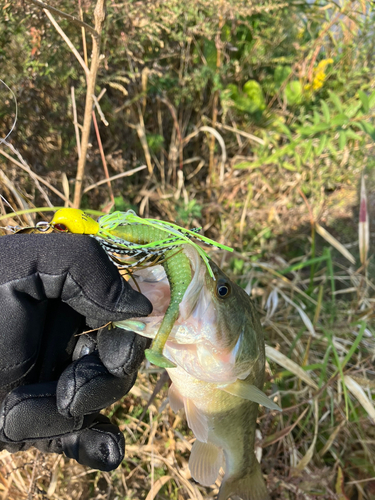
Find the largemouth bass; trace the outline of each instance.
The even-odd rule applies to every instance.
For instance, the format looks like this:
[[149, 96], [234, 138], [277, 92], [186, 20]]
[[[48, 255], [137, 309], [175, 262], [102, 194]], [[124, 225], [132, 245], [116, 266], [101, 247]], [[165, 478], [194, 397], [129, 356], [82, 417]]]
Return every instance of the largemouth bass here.
[[[228, 278], [217, 265], [210, 261], [214, 279], [209, 274], [206, 266], [194, 248], [186, 246], [182, 249], [190, 260], [193, 278], [179, 306], [179, 316], [170, 334], [163, 353], [176, 367], [167, 369], [172, 382], [169, 391], [169, 401], [173, 410], [185, 409], [187, 422], [196, 437], [189, 461], [189, 467], [193, 478], [202, 485], [208, 486], [214, 483], [218, 476], [220, 468], [224, 467], [225, 473], [217, 500], [239, 497], [245, 500], [266, 500], [270, 498], [259, 465], [254, 453], [255, 432], [258, 403], [272, 409], [280, 408], [262, 392], [265, 369], [265, 350], [263, 332], [253, 304], [246, 292]], [[155, 336], [168, 304], [170, 295], [169, 284], [161, 267], [157, 266], [136, 272], [136, 279], [141, 290], [153, 304], [154, 310], [150, 317], [115, 323], [120, 327], [132, 330], [151, 338]]]
[[[179, 305], [191, 280], [191, 266], [185, 253], [177, 250], [180, 245], [187, 244], [195, 249], [206, 264], [209, 274], [213, 277], [212, 271], [208, 262], [208, 256], [196, 242], [192, 241], [192, 237], [209, 244], [232, 251], [232, 249], [207, 238], [196, 231], [182, 228], [173, 223], [152, 219], [138, 217], [132, 210], [108, 214], [95, 221], [80, 209], [65, 208], [57, 211], [50, 224], [55, 230], [80, 234], [88, 234], [96, 238], [113, 261], [125, 270], [149, 261], [153, 262], [162, 260], [171, 288], [170, 301], [153, 341], [151, 348], [145, 351], [146, 358], [155, 365], [167, 368], [176, 366], [163, 355], [164, 345], [179, 314]], [[127, 260], [132, 257], [132, 264]]]

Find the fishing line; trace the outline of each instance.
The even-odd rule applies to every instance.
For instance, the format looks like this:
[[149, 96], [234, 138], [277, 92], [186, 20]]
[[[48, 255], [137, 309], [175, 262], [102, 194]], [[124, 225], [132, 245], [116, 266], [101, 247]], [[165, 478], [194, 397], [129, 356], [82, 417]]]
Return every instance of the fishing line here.
[[[12, 89], [1, 79], [0, 80], [0, 81], [6, 88], [11, 94], [13, 99], [15, 103], [15, 117], [12, 125], [10, 130], [6, 136], [4, 137], [6, 138], [0, 138], [0, 144], [4, 143], [4, 144], [9, 146], [6, 140], [11, 134], [15, 128], [18, 118], [18, 105], [16, 96]], [[14, 212], [16, 211], [0, 192], [0, 196], [3, 202]], [[18, 217], [20, 220], [22, 225], [22, 220], [19, 215]]]
[[0, 145], [3, 143], [9, 148], [14, 155], [16, 155], [20, 162], [25, 168], [31, 177], [32, 176], [35, 183], [37, 187], [40, 191], [42, 195], [45, 199], [48, 206], [51, 207], [53, 206], [49, 199], [47, 195], [41, 186], [39, 182], [34, 176], [31, 169], [24, 159], [21, 154], [12, 144], [7, 141], [8, 137], [10, 136], [14, 129], [18, 120], [18, 104], [17, 99], [15, 94], [9, 86], [0, 78], [0, 81], [9, 91], [12, 95], [13, 99], [15, 103], [15, 118], [11, 128], [5, 138], [0, 138]]
[[7, 89], [10, 92], [15, 103], [15, 116], [14, 121], [10, 130], [6, 136], [4, 137], [6, 138], [0, 138], [0, 144], [4, 143], [9, 146], [7, 142], [6, 141], [13, 131], [16, 125], [18, 118], [18, 105], [16, 96], [12, 89], [1, 79], [0, 80], [0, 81]]
[[[0, 197], [3, 202], [13, 211], [16, 216], [20, 221], [20, 222], [22, 226], [23, 222], [20, 216], [20, 215], [17, 214], [15, 210], [12, 206], [0, 192]], [[5, 214], [10, 216], [12, 214]]]
[[[18, 120], [18, 104], [17, 99], [15, 94], [9, 86], [1, 79], [0, 80], [0, 81], [10, 92], [11, 93], [15, 103], [15, 118], [12, 126], [5, 138], [0, 138], [0, 145], [3, 143], [14, 153], [22, 164], [30, 171], [30, 168], [26, 162], [23, 158], [21, 154], [11, 143], [7, 142], [8, 137], [10, 136], [14, 129]], [[47, 198], [47, 203], [51, 206], [52, 206], [48, 199]], [[41, 191], [42, 193], [43, 195], [43, 191]]]

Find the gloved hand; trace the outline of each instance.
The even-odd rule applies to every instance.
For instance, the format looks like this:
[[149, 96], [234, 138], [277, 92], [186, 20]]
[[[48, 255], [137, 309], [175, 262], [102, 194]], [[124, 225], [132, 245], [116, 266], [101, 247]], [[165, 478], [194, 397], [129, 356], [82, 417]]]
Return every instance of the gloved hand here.
[[0, 448], [15, 452], [34, 446], [42, 451], [64, 453], [82, 464], [102, 470], [112, 470], [120, 464], [124, 455], [124, 439], [119, 429], [97, 412], [113, 403], [127, 393], [135, 382], [138, 367], [143, 359], [148, 340], [134, 333], [116, 329], [102, 328], [99, 333], [79, 334], [86, 330], [99, 327], [113, 321], [148, 315], [152, 309], [150, 302], [142, 295], [131, 288], [120, 275], [96, 240], [87, 236], [67, 234], [18, 234], [0, 237], [0, 403]]

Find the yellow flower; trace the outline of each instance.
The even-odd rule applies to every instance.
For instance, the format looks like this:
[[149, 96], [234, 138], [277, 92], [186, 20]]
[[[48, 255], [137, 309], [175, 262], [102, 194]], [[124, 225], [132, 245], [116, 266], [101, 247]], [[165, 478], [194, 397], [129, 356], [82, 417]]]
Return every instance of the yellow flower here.
[[297, 35], [297, 39], [302, 39], [304, 35], [305, 31], [305, 29], [303, 28], [301, 29], [299, 29]]
[[324, 71], [328, 65], [333, 63], [333, 59], [331, 58], [327, 58], [329, 59], [324, 59], [319, 62], [317, 67], [316, 70], [317, 71]]
[[325, 70], [328, 65], [333, 63], [333, 59], [330, 58], [321, 60], [313, 71], [313, 76], [312, 83], [307, 84], [303, 87], [307, 91], [314, 91], [318, 90], [323, 87], [323, 84], [325, 80], [326, 76]]

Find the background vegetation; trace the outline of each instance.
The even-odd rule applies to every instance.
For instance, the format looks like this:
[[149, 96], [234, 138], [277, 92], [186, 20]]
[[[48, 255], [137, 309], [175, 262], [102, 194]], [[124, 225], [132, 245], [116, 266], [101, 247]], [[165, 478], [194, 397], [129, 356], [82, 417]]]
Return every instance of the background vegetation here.
[[[214, 254], [214, 258], [250, 292], [259, 305], [269, 347], [266, 390], [285, 409], [281, 415], [260, 410], [257, 451], [263, 453], [262, 464], [272, 499], [375, 499], [374, 329], [374, 294], [370, 220], [374, 210], [375, 126], [375, 22], [373, 2], [344, 0], [336, 2], [214, 0], [162, 1], [107, 0], [95, 94], [101, 103], [95, 109], [97, 124], [89, 128], [89, 144], [81, 207], [106, 211], [133, 208], [141, 215], [173, 220], [185, 226], [201, 226], [207, 235], [234, 247], [234, 255]], [[19, 110], [16, 126], [6, 145], [0, 145], [0, 183], [3, 196], [16, 209], [73, 203], [77, 165], [87, 90], [86, 73], [41, 8], [26, 0], [0, 1], [0, 76], [16, 95]], [[140, 425], [140, 415], [154, 388], [159, 373], [146, 365], [132, 394], [108, 411], [127, 434], [127, 458], [122, 467], [110, 475], [88, 470], [62, 458], [44, 456], [32, 451], [13, 457], [3, 453], [0, 480], [2, 498], [192, 499], [213, 498], [219, 483], [204, 489], [189, 481], [188, 460], [192, 439], [182, 415], [175, 416], [165, 407], [166, 385], [158, 394]], [[87, 65], [93, 48], [91, 36], [70, 20], [53, 15]], [[94, 26], [94, 0], [55, 0], [53, 6]], [[6, 137], [15, 119], [15, 103], [8, 88], [0, 86], [0, 137]], [[359, 210], [361, 178], [362, 182], [361, 214]], [[29, 214], [23, 223], [34, 223]], [[3, 214], [11, 212], [3, 202]]]

